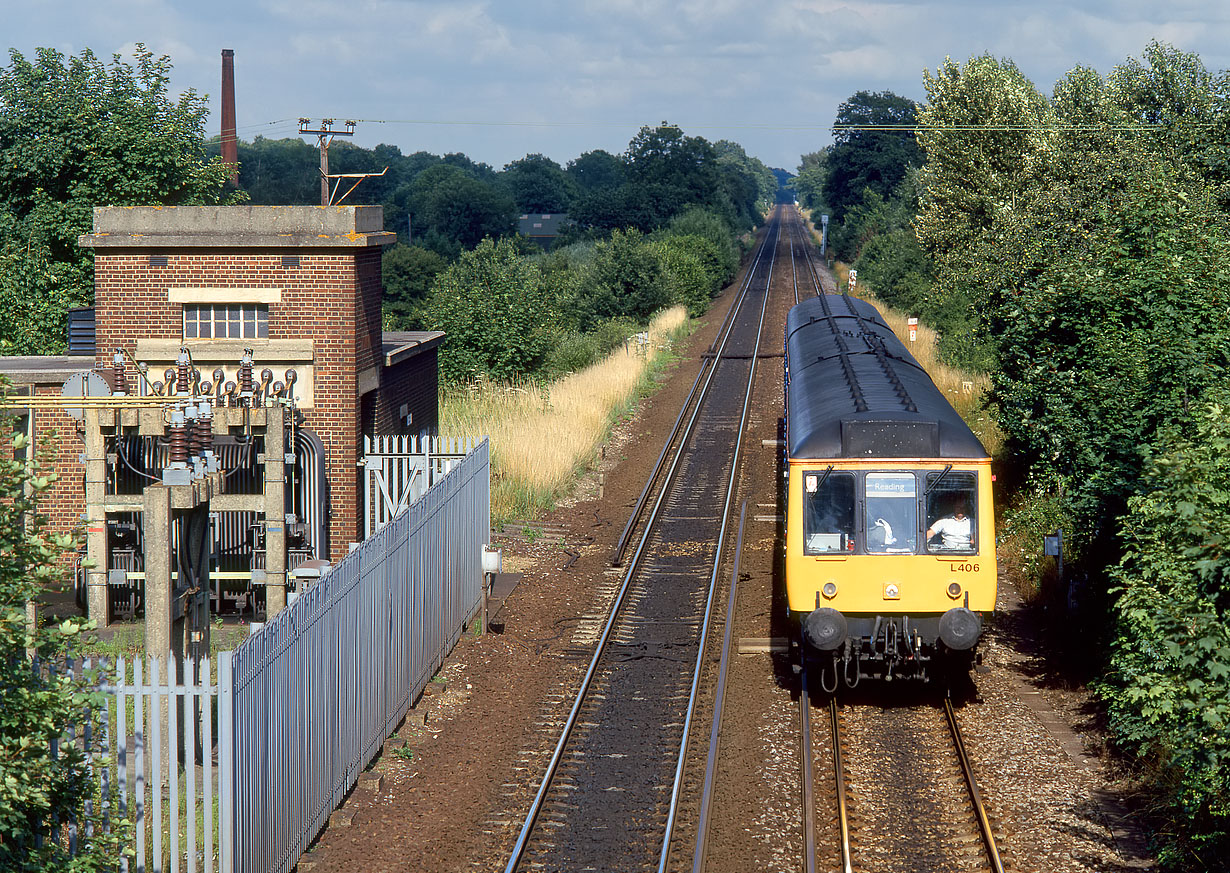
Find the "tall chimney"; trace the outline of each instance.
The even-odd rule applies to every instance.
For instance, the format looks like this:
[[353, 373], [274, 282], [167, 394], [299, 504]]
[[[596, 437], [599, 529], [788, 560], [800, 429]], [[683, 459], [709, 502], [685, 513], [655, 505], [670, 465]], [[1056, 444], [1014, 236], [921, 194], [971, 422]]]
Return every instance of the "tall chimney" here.
[[232, 165], [231, 183], [238, 186], [238, 167], [234, 75], [233, 50], [225, 48], [222, 52], [221, 138], [221, 155], [224, 163]]

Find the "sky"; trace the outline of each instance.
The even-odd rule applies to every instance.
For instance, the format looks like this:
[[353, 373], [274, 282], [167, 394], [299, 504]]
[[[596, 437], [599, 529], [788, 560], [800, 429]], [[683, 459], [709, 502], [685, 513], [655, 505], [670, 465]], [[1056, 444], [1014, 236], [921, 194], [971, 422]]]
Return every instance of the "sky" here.
[[210, 95], [206, 136], [220, 133], [221, 50], [235, 51], [237, 128], [240, 139], [295, 137], [300, 117], [358, 121], [351, 142], [366, 147], [387, 142], [409, 152], [462, 153], [498, 168], [529, 153], [542, 153], [562, 164], [592, 149], [621, 153], [641, 127], [667, 121], [708, 140], [731, 139], [770, 166], [796, 171], [800, 156], [832, 142], [830, 129], [839, 105], [857, 91], [889, 91], [923, 102], [923, 70], [986, 53], [1013, 60], [1044, 94], [1074, 65], [1091, 66], [1104, 75], [1130, 57], [1139, 58], [1153, 38], [1198, 55], [1214, 74], [1230, 67], [1230, 5], [1219, 0], [1127, 0], [996, 2], [992, 0], [741, 0], [454, 0], [25, 0], [2, 0], [4, 47], [32, 58], [39, 47], [70, 55], [129, 56], [137, 43], [172, 60], [172, 88]]

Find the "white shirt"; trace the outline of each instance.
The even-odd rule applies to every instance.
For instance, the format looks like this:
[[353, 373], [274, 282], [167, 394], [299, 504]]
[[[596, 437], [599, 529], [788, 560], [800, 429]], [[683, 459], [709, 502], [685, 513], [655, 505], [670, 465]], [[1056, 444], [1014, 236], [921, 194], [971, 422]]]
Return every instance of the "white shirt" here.
[[942, 538], [941, 549], [969, 549], [972, 545], [972, 519], [967, 516], [960, 519], [949, 517], [940, 518], [932, 524], [930, 529], [933, 535], [940, 534]]

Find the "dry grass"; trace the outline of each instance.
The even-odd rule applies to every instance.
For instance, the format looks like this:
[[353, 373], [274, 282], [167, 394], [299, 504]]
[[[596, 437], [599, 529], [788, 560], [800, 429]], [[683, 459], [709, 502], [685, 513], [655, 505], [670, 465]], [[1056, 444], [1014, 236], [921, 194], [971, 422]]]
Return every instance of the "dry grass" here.
[[487, 434], [490, 438], [492, 453], [492, 513], [495, 520], [531, 517], [571, 491], [579, 475], [595, 461], [615, 422], [635, 406], [655, 368], [669, 359], [669, 348], [688, 323], [684, 307], [675, 307], [654, 318], [645, 343], [631, 341], [600, 362], [547, 386], [531, 384], [498, 385], [482, 382], [442, 394], [441, 403], [441, 432], [445, 435]]

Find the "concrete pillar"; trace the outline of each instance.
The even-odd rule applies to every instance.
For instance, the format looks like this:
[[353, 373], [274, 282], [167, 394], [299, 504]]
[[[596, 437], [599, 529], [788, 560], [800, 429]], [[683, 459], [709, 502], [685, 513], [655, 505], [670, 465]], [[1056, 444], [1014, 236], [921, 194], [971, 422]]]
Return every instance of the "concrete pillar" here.
[[86, 572], [88, 618], [94, 620], [99, 628], [106, 627], [109, 622], [107, 574], [107, 530], [105, 506], [106, 474], [106, 461], [105, 444], [101, 428], [99, 408], [85, 407], [85, 467], [86, 535], [87, 557], [93, 564]]
[[171, 537], [171, 487], [154, 483], [145, 488], [143, 498], [144, 557], [145, 571], [145, 647], [147, 655], [162, 658], [177, 648], [182, 652], [182, 630], [177, 647], [174, 642], [172, 607], [173, 603]]
[[286, 607], [285, 583], [287, 571], [285, 517], [285, 467], [286, 439], [285, 414], [280, 406], [268, 408], [265, 435], [264, 492], [265, 515], [266, 621]]

